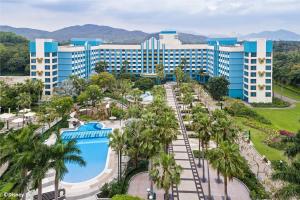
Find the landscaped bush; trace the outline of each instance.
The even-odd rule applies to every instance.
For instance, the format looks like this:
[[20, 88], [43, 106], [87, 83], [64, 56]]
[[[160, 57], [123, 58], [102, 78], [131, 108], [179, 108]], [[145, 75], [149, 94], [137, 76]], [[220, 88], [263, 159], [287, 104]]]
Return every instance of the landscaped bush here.
[[119, 108], [116, 106], [111, 108], [111, 112], [112, 116], [114, 116], [118, 119], [120, 119], [124, 117], [126, 113], [125, 111], [120, 108]]
[[277, 107], [281, 108], [290, 106], [290, 103], [289, 103], [278, 98], [274, 97], [273, 100], [273, 102], [271, 103], [252, 103], [251, 105], [254, 107]]
[[111, 199], [114, 200], [143, 200], [141, 198], [133, 196], [127, 195], [116, 195]]
[[234, 116], [238, 116], [243, 117], [255, 119], [255, 120], [265, 124], [271, 124], [271, 122], [267, 119], [264, 117], [260, 115], [254, 110], [248, 107], [243, 103], [237, 100], [236, 100], [228, 104], [224, 109], [226, 111], [230, 114]]
[[289, 137], [294, 137], [295, 135], [295, 133], [290, 132], [286, 130], [280, 130], [279, 133], [281, 135]]

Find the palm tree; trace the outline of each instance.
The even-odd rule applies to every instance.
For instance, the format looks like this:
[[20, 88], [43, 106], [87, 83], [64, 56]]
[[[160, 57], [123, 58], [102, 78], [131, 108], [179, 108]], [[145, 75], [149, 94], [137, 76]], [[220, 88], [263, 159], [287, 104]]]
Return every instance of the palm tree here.
[[38, 95], [38, 101], [42, 100], [41, 99], [42, 94], [44, 86], [44, 84], [42, 80], [38, 79], [34, 81], [35, 87], [36, 91], [37, 89]]
[[41, 142], [39, 136], [35, 135], [33, 130], [28, 127], [24, 127], [21, 131], [12, 132], [6, 135], [1, 142], [0, 149], [0, 166], [1, 166], [7, 163], [8, 165], [7, 169], [3, 174], [2, 178], [14, 179], [15, 177], [19, 179], [15, 182], [14, 188], [18, 188], [19, 191], [24, 193], [23, 199], [26, 199], [27, 186], [29, 185], [30, 178], [29, 174], [27, 177], [28, 172], [32, 169], [33, 165], [33, 160], [35, 156], [35, 153], [33, 153], [33, 147]]
[[178, 88], [180, 83], [182, 82], [184, 77], [184, 73], [180, 67], [176, 67], [174, 72], [176, 77], [177, 87]]
[[[32, 102], [32, 101], [31, 97], [29, 93], [24, 93], [26, 92], [19, 94], [18, 98], [17, 105], [24, 109], [27, 107], [28, 108], [29, 108]], [[24, 114], [25, 114], [23, 111], [23, 126], [24, 124]]]
[[290, 146], [289, 144], [286, 150], [285, 149], [285, 154], [290, 157], [294, 157], [298, 154], [300, 153], [300, 129], [297, 134], [293, 137], [285, 137], [283, 140], [283, 142], [288, 142], [292, 144]]
[[225, 200], [229, 199], [227, 190], [228, 180], [229, 179], [230, 180], [235, 176], [239, 175], [239, 176], [243, 175], [243, 169], [240, 167], [242, 166], [244, 161], [239, 153], [239, 149], [238, 145], [229, 143], [228, 141], [223, 141], [225, 142], [221, 142], [219, 148], [216, 148], [209, 151], [208, 156], [209, 159], [213, 168], [218, 169], [223, 176], [224, 178], [224, 188]]
[[54, 167], [55, 161], [51, 160], [51, 148], [48, 146], [42, 143], [43, 144], [34, 144], [34, 151], [35, 155], [34, 160], [34, 165], [33, 169], [30, 172], [32, 179], [32, 183], [33, 189], [38, 189], [38, 200], [42, 200], [42, 180], [45, 176], [48, 171]]
[[163, 80], [165, 76], [164, 71], [164, 66], [161, 62], [160, 64], [155, 65], [156, 69], [155, 68], [157, 76], [159, 80], [159, 84], [161, 84], [161, 80]]
[[109, 135], [110, 140], [109, 142], [109, 146], [117, 152], [118, 156], [118, 181], [120, 181], [122, 174], [122, 152], [124, 148], [125, 144], [124, 136], [120, 131], [119, 129], [114, 129], [113, 133]]
[[297, 160], [290, 164], [291, 165], [283, 164], [277, 169], [275, 171], [272, 175], [272, 179], [275, 180], [281, 180], [287, 183], [282, 188], [277, 191], [276, 190], [275, 196], [279, 199], [299, 199], [300, 197], [300, 159], [297, 159]]
[[181, 166], [176, 164], [174, 157], [174, 155], [170, 155], [165, 153], [161, 153], [160, 155], [153, 160], [153, 168], [150, 172], [150, 174], [154, 182], [159, 189], [163, 189], [165, 191], [164, 198], [165, 200], [169, 200], [170, 199], [169, 192], [170, 187], [174, 184], [179, 184], [180, 182], [180, 175], [182, 171], [182, 170]]
[[75, 163], [80, 165], [81, 166], [85, 166], [86, 164], [82, 157], [80, 155], [81, 152], [76, 145], [76, 141], [75, 140], [71, 140], [67, 142], [63, 142], [60, 135], [59, 131], [57, 131], [56, 134], [57, 138], [56, 142], [51, 148], [51, 158], [54, 163], [55, 177], [54, 183], [55, 187], [55, 200], [58, 200], [58, 193], [59, 181], [63, 179], [64, 175], [68, 172], [67, 168], [65, 164], [68, 163]]

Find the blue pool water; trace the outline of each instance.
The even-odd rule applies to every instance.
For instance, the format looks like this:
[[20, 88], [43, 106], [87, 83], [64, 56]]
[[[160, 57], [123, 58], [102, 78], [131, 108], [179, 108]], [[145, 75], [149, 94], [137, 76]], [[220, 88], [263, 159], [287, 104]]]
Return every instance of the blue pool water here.
[[104, 170], [106, 163], [108, 152], [109, 145], [108, 147], [109, 140], [107, 136], [113, 130], [108, 128], [103, 128], [103, 125], [99, 123], [88, 123], [81, 126], [75, 131], [64, 131], [62, 134], [62, 138], [66, 141], [70, 139], [76, 139], [78, 148], [81, 150], [81, 155], [86, 162], [86, 167], [81, 167], [76, 164], [67, 163], [66, 165], [69, 172], [64, 176], [63, 181], [70, 183], [76, 183], [89, 180], [97, 176]]

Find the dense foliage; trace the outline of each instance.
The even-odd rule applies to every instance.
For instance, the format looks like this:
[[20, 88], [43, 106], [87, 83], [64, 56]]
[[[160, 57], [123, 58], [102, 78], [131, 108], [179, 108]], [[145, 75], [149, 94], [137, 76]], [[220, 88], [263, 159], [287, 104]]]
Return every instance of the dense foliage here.
[[275, 107], [282, 108], [290, 106], [290, 103], [282, 100], [278, 98], [274, 97], [273, 96], [273, 100], [272, 103], [252, 103], [250, 104], [254, 107]]
[[228, 90], [229, 82], [226, 78], [222, 76], [223, 77], [214, 77], [209, 79], [208, 84], [208, 89], [212, 97], [216, 100], [220, 101], [224, 95], [225, 96], [228, 95]]
[[285, 84], [289, 84], [295, 86], [300, 86], [300, 43], [298, 42], [275, 42], [274, 45], [273, 66], [273, 76], [275, 80], [276, 81]]
[[29, 73], [29, 54], [28, 43], [29, 41], [25, 38], [14, 33], [6, 32], [0, 32], [0, 75], [13, 74], [19, 74], [23, 75], [24, 74], [28, 75]]

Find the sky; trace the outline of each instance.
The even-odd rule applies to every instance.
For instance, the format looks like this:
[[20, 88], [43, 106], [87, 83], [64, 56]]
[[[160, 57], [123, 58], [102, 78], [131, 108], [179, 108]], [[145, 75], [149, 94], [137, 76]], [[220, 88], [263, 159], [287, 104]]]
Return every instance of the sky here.
[[284, 29], [300, 33], [300, 0], [0, 0], [0, 25], [7, 25], [17, 27], [25, 27], [53, 31], [67, 26], [89, 24], [105, 25], [130, 30], [141, 30], [147, 32], [157, 32], [161, 30], [171, 29], [184, 32], [207, 35], [234, 35], [258, 32], [266, 30], [273, 30]]

